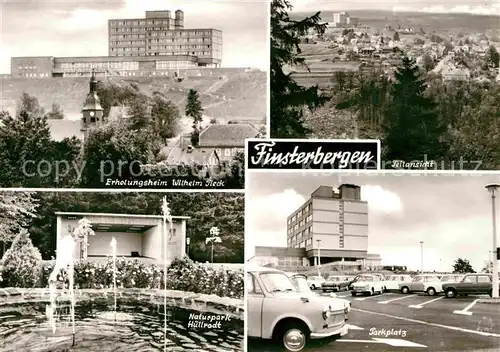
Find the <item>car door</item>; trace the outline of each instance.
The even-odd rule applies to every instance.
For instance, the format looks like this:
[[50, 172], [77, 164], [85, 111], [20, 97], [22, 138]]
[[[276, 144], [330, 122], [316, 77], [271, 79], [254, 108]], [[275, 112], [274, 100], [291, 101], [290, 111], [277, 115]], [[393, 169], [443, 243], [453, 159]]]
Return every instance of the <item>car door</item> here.
[[488, 275], [478, 275], [477, 278], [477, 283], [476, 287], [477, 291], [476, 293], [481, 294], [485, 294], [489, 293], [492, 288], [492, 281], [490, 276]]
[[247, 297], [247, 328], [249, 337], [262, 337], [262, 311], [264, 296], [263, 292], [258, 282], [255, 278], [252, 273], [247, 273], [246, 283]]
[[417, 276], [410, 284], [410, 291], [415, 292], [420, 292], [424, 290], [424, 281], [425, 277], [421, 276]]
[[477, 292], [477, 287], [476, 289], [477, 283], [477, 275], [468, 275], [464, 277], [464, 279], [458, 284], [457, 285], [457, 293], [462, 294], [473, 294]]

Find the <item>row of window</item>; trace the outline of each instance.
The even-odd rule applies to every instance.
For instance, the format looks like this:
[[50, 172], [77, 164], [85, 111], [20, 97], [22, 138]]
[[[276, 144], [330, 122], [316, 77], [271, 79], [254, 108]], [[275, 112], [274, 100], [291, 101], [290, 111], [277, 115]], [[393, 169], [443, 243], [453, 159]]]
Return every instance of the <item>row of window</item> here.
[[137, 35], [134, 34], [130, 35], [114, 35], [110, 36], [110, 39], [113, 40], [124, 39], [122, 38], [131, 39], [145, 39], [146, 37], [146, 35], [145, 34], [141, 34]]
[[174, 19], [167, 18], [166, 19], [144, 20], [111, 20], [110, 22], [110, 26], [114, 27], [119, 26], [143, 26], [147, 24], [148, 25], [167, 25]]
[[55, 68], [76, 70], [74, 69], [90, 69], [94, 68], [99, 69], [107, 69], [130, 70], [139, 70], [139, 62], [135, 61], [130, 62], [109, 62], [75, 63], [62, 63], [56, 64]]
[[293, 244], [298, 243], [296, 242], [301, 242], [312, 236], [312, 227], [310, 226], [308, 227], [297, 234], [290, 236], [289, 241]]
[[304, 219], [302, 219], [292, 227], [290, 227], [288, 231], [290, 235], [292, 233], [293, 233], [298, 230], [302, 227], [308, 223], [312, 221], [312, 214], [310, 214]]
[[153, 45], [148, 47], [149, 50], [166, 50], [185, 49], [210, 49], [212, 45]]
[[217, 150], [216, 148], [216, 153], [220, 156], [230, 157], [234, 157], [239, 152], [237, 151], [242, 151], [241, 149], [237, 148], [223, 148], [225, 149], [218, 148]]
[[183, 68], [187, 68], [196, 66], [196, 63], [195, 63], [188, 61], [157, 61], [156, 64], [156, 69], [166, 69]]
[[49, 77], [50, 74], [48, 73], [26, 73], [24, 74], [20, 74], [21, 77], [32, 78], [38, 77], [39, 78]]
[[310, 203], [309, 203], [296, 214], [292, 217], [293, 218], [288, 219], [288, 225], [290, 225], [295, 222], [301, 217], [310, 212], [312, 208], [312, 204]]
[[17, 67], [16, 68], [16, 69], [21, 70], [35, 70], [38, 68], [35, 66], [19, 66]]
[[[210, 43], [214, 42], [211, 37], [204, 37], [202, 38], [180, 38], [158, 39], [148, 39], [149, 43], [205, 43]], [[129, 39], [140, 39], [145, 37], [138, 38], [127, 36], [123, 35], [124, 36], [113, 36], [110, 41], [110, 45], [128, 45], [133, 44], [140, 45], [144, 45], [146, 41], [134, 41]], [[216, 43], [219, 44], [221, 43]]]

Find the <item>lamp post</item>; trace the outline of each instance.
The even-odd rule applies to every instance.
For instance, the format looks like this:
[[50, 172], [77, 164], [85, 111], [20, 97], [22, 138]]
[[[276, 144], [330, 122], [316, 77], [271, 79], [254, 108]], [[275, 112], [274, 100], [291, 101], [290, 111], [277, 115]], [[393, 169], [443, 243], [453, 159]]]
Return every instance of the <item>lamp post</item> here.
[[500, 186], [499, 184], [488, 184], [485, 188], [489, 191], [491, 195], [492, 205], [492, 219], [493, 237], [492, 274], [492, 298], [499, 298], [499, 288], [498, 267], [498, 261], [495, 255], [497, 248], [497, 244], [496, 221], [496, 206], [495, 202], [496, 196], [497, 191]]
[[190, 241], [190, 237], [188, 237], [186, 238], [187, 252], [187, 256], [189, 259], [189, 249]]
[[422, 241], [420, 241], [421, 251], [421, 273], [423, 273], [423, 246], [424, 242]]
[[210, 234], [211, 236], [206, 238], [206, 244], [211, 243], [211, 261], [213, 264], [214, 260], [213, 257], [214, 243], [221, 243], [222, 241], [220, 237], [219, 236], [219, 231], [218, 227], [212, 227], [210, 230]]

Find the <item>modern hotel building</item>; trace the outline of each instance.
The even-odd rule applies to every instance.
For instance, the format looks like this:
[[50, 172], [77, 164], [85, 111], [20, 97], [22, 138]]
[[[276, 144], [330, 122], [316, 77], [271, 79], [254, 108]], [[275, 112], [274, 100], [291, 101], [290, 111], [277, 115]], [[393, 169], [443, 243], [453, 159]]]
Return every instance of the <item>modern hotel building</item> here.
[[127, 19], [109, 19], [108, 24], [108, 56], [78, 57], [11, 57], [11, 78], [75, 77], [90, 76], [93, 68], [97, 73], [115, 76], [123, 76], [166, 75], [169, 71], [204, 67], [209, 68], [220, 68], [222, 57], [222, 31], [212, 28], [184, 29], [184, 14], [181, 10], [177, 10], [173, 18], [170, 11], [146, 11], [145, 18]]
[[343, 184], [336, 190], [329, 186], [320, 186], [311, 194], [310, 198], [287, 218], [287, 247], [256, 247], [254, 261], [261, 265], [269, 264], [281, 267], [317, 265], [320, 257], [320, 264], [324, 265], [330, 263], [344, 263], [348, 266], [371, 267], [377, 267], [381, 265], [380, 255], [368, 253], [368, 202], [361, 200], [361, 188], [355, 185]]

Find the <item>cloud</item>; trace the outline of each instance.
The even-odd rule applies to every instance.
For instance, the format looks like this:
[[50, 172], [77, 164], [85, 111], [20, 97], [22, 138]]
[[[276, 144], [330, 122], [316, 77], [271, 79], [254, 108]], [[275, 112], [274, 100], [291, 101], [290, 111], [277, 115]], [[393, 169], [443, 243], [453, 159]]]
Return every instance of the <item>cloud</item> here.
[[462, 14], [485, 15], [493, 15], [500, 16], [500, 6], [497, 2], [488, 7], [463, 5], [450, 7], [446, 7], [442, 5], [437, 5], [421, 7], [411, 6], [393, 6], [393, 12], [420, 12], [424, 13], [447, 14], [447, 13], [454, 14]]
[[361, 198], [369, 203], [369, 212], [376, 212], [384, 214], [403, 214], [403, 206], [402, 202], [400, 198], [396, 193], [386, 190], [380, 186], [376, 185], [362, 185], [361, 188]]

